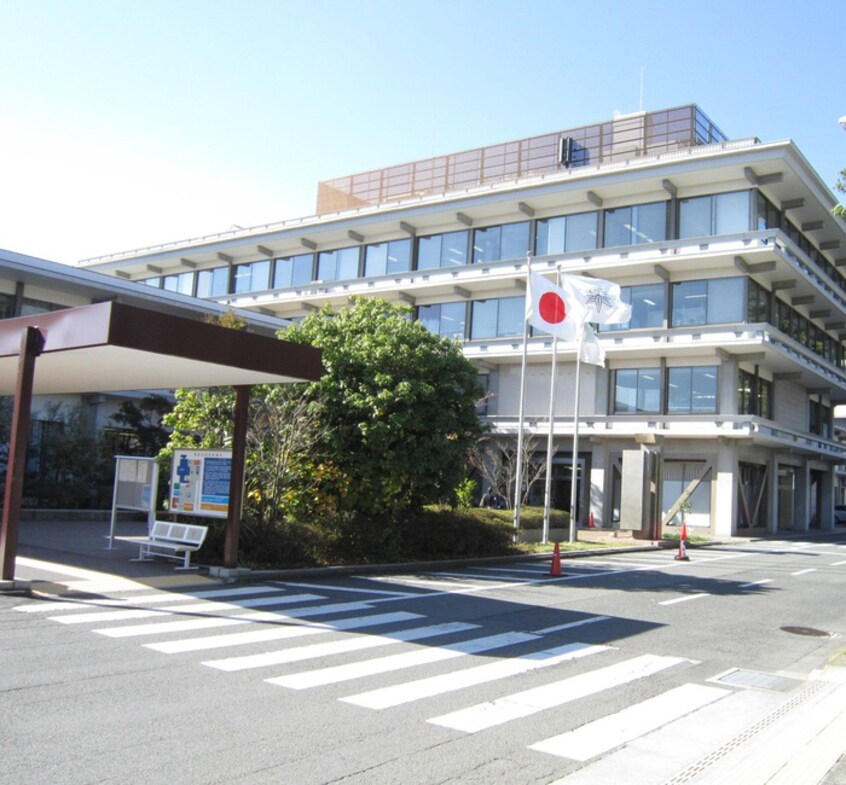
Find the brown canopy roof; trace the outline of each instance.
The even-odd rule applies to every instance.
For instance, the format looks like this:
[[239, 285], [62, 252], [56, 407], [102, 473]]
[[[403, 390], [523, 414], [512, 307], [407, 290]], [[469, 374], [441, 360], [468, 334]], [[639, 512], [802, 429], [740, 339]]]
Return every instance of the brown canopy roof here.
[[38, 394], [77, 393], [290, 382], [316, 380], [321, 375], [321, 354], [314, 348], [124, 304], [110, 302], [0, 321], [0, 394], [13, 394], [22, 334], [27, 325], [37, 327], [45, 339], [44, 349], [36, 364], [33, 393]]

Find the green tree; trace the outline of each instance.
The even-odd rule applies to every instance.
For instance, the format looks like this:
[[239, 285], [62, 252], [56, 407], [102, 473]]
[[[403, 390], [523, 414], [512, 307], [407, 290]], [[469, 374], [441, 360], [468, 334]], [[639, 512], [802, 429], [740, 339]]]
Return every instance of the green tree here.
[[286, 340], [313, 345], [322, 350], [325, 371], [320, 381], [310, 384], [304, 393], [313, 411], [317, 411], [326, 428], [319, 450], [331, 456], [335, 471], [327, 475], [322, 488], [340, 512], [376, 517], [389, 522], [428, 503], [451, 501], [455, 490], [465, 477], [467, 452], [483, 431], [476, 409], [477, 401], [484, 395], [475, 369], [455, 342], [432, 335], [420, 322], [410, 320], [410, 309], [380, 300], [360, 298], [337, 313], [328, 308], [279, 333]]
[[[842, 169], [834, 188], [839, 192], [846, 193], [846, 169]], [[833, 208], [832, 212], [834, 215], [846, 218], [846, 206], [839, 204]]]

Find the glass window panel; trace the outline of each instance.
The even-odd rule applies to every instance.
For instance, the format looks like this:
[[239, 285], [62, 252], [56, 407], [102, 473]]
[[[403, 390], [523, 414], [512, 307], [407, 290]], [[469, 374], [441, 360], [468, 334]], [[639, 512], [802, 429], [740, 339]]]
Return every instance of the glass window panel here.
[[632, 413], [636, 411], [637, 399], [637, 370], [633, 369], [616, 370], [615, 379], [615, 398], [614, 409], [616, 413]]
[[714, 212], [714, 234], [728, 234], [746, 232], [750, 229], [750, 216], [749, 191], [732, 192], [714, 196], [715, 203]]
[[275, 264], [274, 279], [273, 284], [274, 288], [283, 288], [293, 286], [304, 285], [312, 281], [313, 254], [305, 254], [292, 257], [277, 259]]
[[711, 196], [706, 196], [680, 200], [679, 207], [679, 238], [707, 236], [711, 234]]
[[638, 412], [659, 412], [661, 403], [661, 384], [660, 371], [657, 367], [648, 369], [642, 369], [638, 371]]
[[631, 328], [654, 328], [663, 326], [665, 315], [665, 286], [660, 284], [631, 287], [632, 318], [630, 324]]
[[442, 243], [441, 266], [463, 265], [467, 263], [467, 255], [468, 233], [467, 231], [444, 233]]
[[483, 301], [475, 301], [472, 306], [471, 339], [480, 339], [496, 337], [498, 304], [496, 300], [485, 300]]
[[356, 246], [354, 247], [344, 248], [337, 251], [338, 262], [337, 273], [337, 280], [347, 280], [359, 277], [359, 268], [360, 248]]
[[366, 277], [381, 275], [387, 273], [388, 243], [379, 243], [381, 244], [368, 245], [365, 250], [365, 268], [364, 273]]
[[567, 216], [565, 252], [570, 252], [593, 249], [597, 248], [597, 227], [598, 213], [591, 212]]
[[463, 340], [465, 336], [466, 306], [466, 302], [457, 302], [453, 303], [445, 303], [440, 306], [440, 325], [438, 334], [444, 337], [450, 338], [454, 340]]
[[161, 277], [153, 277], [155, 278], [150, 278], [139, 281], [141, 283], [145, 285], [157, 288], [161, 287]]
[[693, 281], [673, 284], [673, 304], [672, 325], [676, 327], [681, 326], [702, 325], [706, 323], [707, 313], [707, 286], [705, 281]]
[[555, 218], [538, 220], [536, 230], [537, 234], [536, 239], [536, 255], [548, 255], [552, 254], [563, 253], [565, 246], [566, 222], [565, 217], [557, 217]]
[[524, 329], [525, 307], [525, 300], [523, 296], [518, 296], [503, 299], [499, 301], [498, 327], [497, 335], [500, 337], [509, 337], [523, 334]]
[[436, 268], [440, 266], [442, 235], [434, 235], [432, 236], [418, 238], [418, 256], [417, 265], [418, 269], [429, 269]]
[[411, 260], [411, 243], [410, 239], [389, 241], [387, 255], [387, 273], [392, 274], [409, 271]]
[[691, 368], [669, 368], [668, 373], [668, 414], [691, 412], [691, 397], [692, 389]]
[[717, 367], [695, 367], [691, 369], [691, 412], [696, 413], [715, 413], [717, 409]]
[[529, 250], [529, 222], [521, 222], [519, 223], [509, 224], [502, 226], [502, 234], [500, 255], [499, 259], [515, 259], [525, 257]]
[[501, 243], [502, 227], [497, 226], [476, 230], [474, 234], [473, 257], [474, 263], [481, 263], [499, 260], [501, 257]]
[[662, 241], [666, 239], [666, 222], [667, 208], [666, 201], [639, 205], [634, 208], [635, 213], [634, 230], [632, 242], [636, 244]]
[[[13, 295], [7, 294], [0, 294], [0, 319], [4, 319], [12, 317], [14, 314], [14, 307], [15, 299]], [[147, 283], [147, 281], [143, 281], [142, 283]]]
[[418, 307], [418, 319], [426, 328], [429, 332], [436, 335], [440, 334], [440, 305], [427, 305]]
[[245, 264], [236, 265], [234, 272], [234, 289], [235, 293], [240, 293], [267, 289], [269, 277], [270, 264], [269, 260]]
[[212, 297], [221, 296], [227, 294], [229, 290], [229, 267], [220, 267], [201, 271], [197, 275], [198, 280], [197, 291], [197, 297]]
[[744, 278], [737, 278], [719, 279], [708, 281], [707, 294], [707, 324], [726, 323], [736, 323], [743, 320], [743, 306], [745, 294]]
[[627, 245], [631, 244], [632, 230], [632, 207], [625, 207], [617, 209], [605, 211], [605, 229], [604, 246], [609, 247]]

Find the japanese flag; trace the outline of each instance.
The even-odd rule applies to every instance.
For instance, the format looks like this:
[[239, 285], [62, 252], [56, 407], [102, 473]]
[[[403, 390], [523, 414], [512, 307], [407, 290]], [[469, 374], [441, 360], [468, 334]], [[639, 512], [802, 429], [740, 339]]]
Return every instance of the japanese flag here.
[[598, 324], [615, 324], [628, 322], [631, 318], [631, 305], [622, 301], [620, 285], [602, 279], [563, 274], [561, 278], [561, 286], [568, 300], [582, 303], [585, 313], [585, 321]]
[[530, 273], [528, 277], [528, 288], [526, 304], [526, 318], [531, 326], [554, 335], [560, 339], [569, 342], [576, 341], [585, 316], [585, 307], [577, 291], [566, 292], [539, 274]]

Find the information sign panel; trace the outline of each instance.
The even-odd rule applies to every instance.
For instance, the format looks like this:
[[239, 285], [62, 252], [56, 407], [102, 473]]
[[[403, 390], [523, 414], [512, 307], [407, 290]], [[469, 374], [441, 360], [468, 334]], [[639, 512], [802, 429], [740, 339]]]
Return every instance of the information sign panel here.
[[169, 502], [169, 511], [173, 513], [202, 516], [226, 517], [228, 513], [232, 455], [231, 450], [197, 450], [175, 449], [173, 455], [173, 465], [171, 479]]

